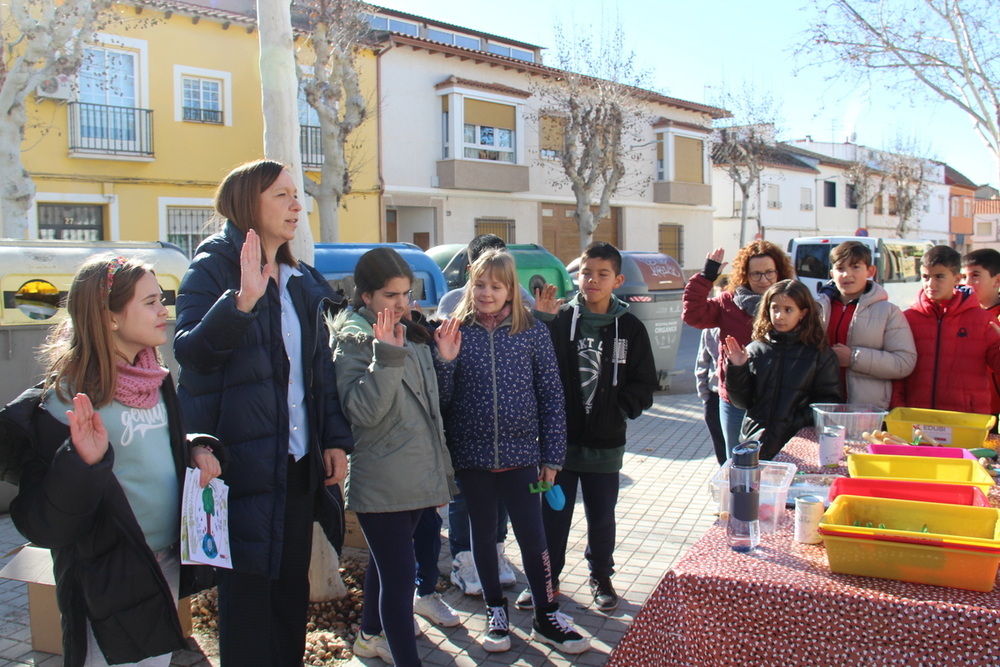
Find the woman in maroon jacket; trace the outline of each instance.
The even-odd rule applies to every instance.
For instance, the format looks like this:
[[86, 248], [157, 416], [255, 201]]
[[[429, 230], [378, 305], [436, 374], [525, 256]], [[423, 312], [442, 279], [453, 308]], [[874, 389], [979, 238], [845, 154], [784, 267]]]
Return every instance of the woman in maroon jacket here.
[[[742, 347], [750, 343], [752, 326], [762, 294], [774, 283], [795, 277], [792, 266], [787, 255], [777, 246], [767, 241], [755, 240], [739, 250], [734, 259], [728, 285], [718, 297], [710, 298], [712, 287], [724, 267], [724, 249], [718, 248], [708, 255], [703, 272], [692, 277], [686, 286], [683, 297], [683, 322], [698, 329], [718, 327], [720, 346], [727, 336], [732, 336]], [[719, 367], [720, 416], [728, 455], [738, 443], [740, 430], [745, 412], [730, 403], [725, 388], [725, 356], [720, 348]]]

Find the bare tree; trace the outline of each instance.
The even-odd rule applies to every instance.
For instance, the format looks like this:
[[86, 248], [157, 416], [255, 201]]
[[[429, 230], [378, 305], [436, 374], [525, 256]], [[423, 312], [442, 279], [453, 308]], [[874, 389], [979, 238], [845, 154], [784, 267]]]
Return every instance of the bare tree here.
[[876, 80], [890, 88], [899, 86], [943, 99], [956, 106], [970, 117], [977, 133], [1000, 161], [1000, 44], [1000, 3], [990, 0], [856, 0], [813, 0], [818, 15], [812, 24], [807, 42], [798, 48], [798, 52], [811, 58], [814, 63], [837, 65], [837, 72], [832, 79], [849, 73], [870, 81]]
[[878, 198], [884, 194], [886, 183], [885, 175], [881, 170], [881, 166], [878, 154], [862, 146], [855, 146], [855, 153], [854, 158], [845, 169], [845, 181], [853, 187], [853, 204], [857, 207], [858, 215], [858, 229], [865, 227], [864, 220], [868, 206], [874, 203]]
[[[364, 120], [367, 114], [367, 104], [361, 90], [356, 58], [371, 32], [367, 19], [373, 8], [359, 0], [297, 0], [297, 10], [308, 13], [309, 33], [304, 45], [300, 47], [297, 60], [299, 78], [308, 104], [316, 110], [320, 127], [323, 162], [318, 182], [308, 177], [304, 179], [305, 191], [317, 200], [320, 216], [320, 234], [322, 242], [337, 242], [339, 238], [338, 222], [340, 202], [351, 190], [351, 171], [346, 148], [348, 137]], [[312, 72], [305, 71], [311, 62]]]
[[[747, 219], [751, 192], [759, 186], [760, 176], [768, 161], [768, 157], [775, 149], [776, 124], [779, 116], [779, 106], [770, 92], [758, 90], [748, 82], [737, 91], [724, 90], [713, 103], [731, 112], [732, 117], [722, 121], [723, 126], [717, 126], [713, 134], [712, 160], [715, 165], [723, 168], [740, 191], [742, 197], [740, 235], [740, 248], [747, 243]], [[757, 221], [757, 233], [761, 233], [761, 222], [758, 214]]]
[[40, 84], [57, 75], [75, 75], [82, 64], [86, 45], [107, 18], [111, 0], [16, 0], [5, 4], [9, 11], [2, 34], [10, 36], [11, 41], [3, 43], [3, 53], [0, 57], [0, 216], [3, 236], [9, 238], [25, 238], [27, 230], [27, 215], [35, 194], [35, 186], [21, 159], [22, 144], [28, 119], [27, 98]]
[[533, 84], [533, 92], [539, 96], [541, 115], [558, 120], [553, 126], [561, 132], [562, 146], [557, 159], [563, 176], [554, 182], [562, 186], [567, 180], [575, 197], [581, 250], [591, 242], [598, 224], [610, 215], [612, 197], [625, 187], [641, 191], [651, 180], [638, 177], [631, 184], [628, 163], [643, 159], [631, 146], [642, 143], [644, 125], [642, 98], [649, 93], [641, 89], [648, 76], [636, 69], [634, 52], [627, 49], [624, 34], [620, 28], [598, 42], [589, 36], [568, 35], [560, 28], [556, 28], [557, 64], [564, 72], [563, 76]]
[[933, 164], [926, 156], [928, 151], [917, 139], [900, 134], [893, 138], [886, 150], [879, 152], [877, 162], [884, 181], [884, 189], [893, 200], [894, 206], [888, 207], [891, 215], [894, 209], [898, 219], [895, 232], [897, 236], [902, 237], [912, 229], [911, 223], [920, 209], [928, 199], [930, 190], [929, 177]]

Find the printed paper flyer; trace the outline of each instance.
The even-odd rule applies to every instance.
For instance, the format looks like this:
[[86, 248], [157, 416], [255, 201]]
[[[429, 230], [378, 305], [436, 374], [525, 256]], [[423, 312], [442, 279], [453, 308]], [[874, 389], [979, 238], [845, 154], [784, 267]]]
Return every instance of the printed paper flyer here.
[[232, 565], [229, 542], [228, 523], [228, 486], [219, 479], [214, 479], [204, 488], [200, 487], [200, 470], [188, 468], [186, 475], [182, 501], [181, 534], [181, 556], [183, 564], [203, 564], [230, 569]]

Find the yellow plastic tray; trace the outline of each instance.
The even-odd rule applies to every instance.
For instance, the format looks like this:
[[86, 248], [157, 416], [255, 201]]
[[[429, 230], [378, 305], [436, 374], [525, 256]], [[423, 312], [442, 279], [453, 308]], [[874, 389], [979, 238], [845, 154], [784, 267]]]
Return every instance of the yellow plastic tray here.
[[924, 543], [928, 546], [963, 546], [980, 547], [986, 550], [997, 550], [1000, 557], [1000, 510], [990, 507], [981, 507], [864, 496], [838, 495], [820, 521], [820, 528], [833, 531], [842, 536], [856, 535], [905, 539]]
[[878, 479], [899, 479], [938, 483], [951, 483], [977, 486], [986, 494], [994, 484], [992, 476], [976, 461], [964, 459], [953, 459], [929, 457], [864, 454], [849, 454], [848, 459], [848, 469], [851, 477]]
[[996, 416], [970, 413], [903, 407], [892, 409], [885, 418], [886, 428], [892, 434], [912, 442], [914, 428], [921, 428], [944, 445], [969, 449], [983, 447], [989, 431], [996, 422]]
[[[1000, 554], [969, 550], [961, 545], [1000, 547], [1000, 511], [993, 509], [854, 496], [837, 496], [820, 523], [820, 530], [833, 527], [839, 533], [823, 535], [831, 569], [835, 573], [867, 576], [986, 592], [993, 590], [1000, 561]], [[941, 539], [938, 544], [916, 544], [911, 542], [883, 541], [886, 536], [890, 539], [902, 537], [919, 541]], [[885, 524], [888, 529], [864, 528], [866, 521]], [[862, 527], [852, 526], [855, 520], [862, 522]], [[923, 526], [928, 526], [928, 533], [923, 532]], [[855, 536], [846, 531], [858, 531]], [[942, 540], [953, 540], [952, 545]]]

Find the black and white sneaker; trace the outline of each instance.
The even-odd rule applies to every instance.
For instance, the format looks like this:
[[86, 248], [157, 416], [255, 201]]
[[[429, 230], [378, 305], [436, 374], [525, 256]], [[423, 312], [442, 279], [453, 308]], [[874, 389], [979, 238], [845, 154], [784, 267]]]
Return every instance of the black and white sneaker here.
[[509, 623], [507, 599], [503, 599], [487, 603], [487, 624], [482, 642], [484, 649], [488, 652], [501, 652], [509, 650], [511, 646], [509, 634]]
[[611, 583], [610, 577], [590, 577], [589, 584], [595, 605], [601, 612], [610, 612], [616, 609], [619, 602], [619, 598]]
[[[517, 597], [514, 604], [515, 608], [519, 610], [532, 610], [534, 607], [533, 597], [529, 586], [529, 588], [524, 589]], [[555, 596], [559, 594], [559, 581], [554, 579], [552, 583], [553, 591], [553, 595]]]
[[531, 638], [536, 641], [550, 645], [567, 653], [574, 654], [583, 653], [591, 648], [589, 640], [581, 635], [572, 624], [572, 619], [559, 611], [557, 605], [544, 610], [536, 607]]

